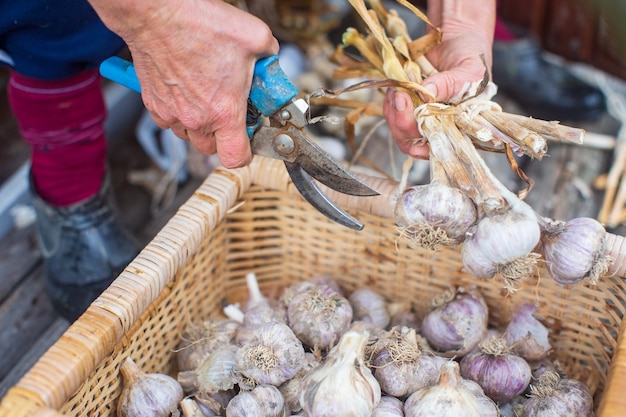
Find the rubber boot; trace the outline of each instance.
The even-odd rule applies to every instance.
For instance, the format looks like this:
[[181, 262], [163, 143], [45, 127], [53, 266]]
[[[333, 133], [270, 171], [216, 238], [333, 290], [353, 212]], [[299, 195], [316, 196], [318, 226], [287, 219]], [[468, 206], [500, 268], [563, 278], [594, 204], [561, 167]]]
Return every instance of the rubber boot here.
[[38, 233], [44, 257], [44, 264], [48, 288], [48, 294], [55, 309], [60, 315], [70, 321], [76, 320], [87, 308], [111, 283], [139, 252], [140, 246], [124, 228], [121, 221], [115, 213], [109, 177], [107, 175], [98, 194], [88, 199], [73, 205], [65, 207], [51, 206], [38, 196], [31, 177], [30, 185], [33, 203], [37, 214]]
[[538, 43], [533, 38], [520, 38], [513, 42], [494, 42], [493, 51], [493, 80], [498, 86], [498, 90], [506, 94], [516, 101], [530, 116], [546, 120], [571, 121], [583, 121], [596, 119], [606, 111], [606, 100], [602, 91], [577, 77], [565, 66], [559, 65], [544, 58]]

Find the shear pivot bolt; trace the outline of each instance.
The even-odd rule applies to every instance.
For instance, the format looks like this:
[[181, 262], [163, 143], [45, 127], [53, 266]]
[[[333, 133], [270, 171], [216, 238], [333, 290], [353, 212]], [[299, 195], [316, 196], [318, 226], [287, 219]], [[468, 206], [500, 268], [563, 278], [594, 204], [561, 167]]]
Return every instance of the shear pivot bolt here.
[[280, 114], [281, 119], [285, 121], [290, 120], [292, 116], [291, 117], [291, 113], [288, 110], [284, 109], [283, 109]]
[[289, 155], [294, 152], [295, 148], [295, 144], [292, 138], [288, 135], [283, 133], [276, 136], [274, 140], [274, 145], [276, 150], [280, 155], [285, 156]]

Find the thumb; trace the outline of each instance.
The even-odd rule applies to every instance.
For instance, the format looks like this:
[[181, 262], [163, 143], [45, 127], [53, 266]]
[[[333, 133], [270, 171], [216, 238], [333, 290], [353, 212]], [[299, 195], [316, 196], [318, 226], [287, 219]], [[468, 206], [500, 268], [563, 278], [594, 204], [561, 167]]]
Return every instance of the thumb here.
[[[454, 98], [463, 94], [467, 91], [471, 84], [468, 75], [463, 71], [446, 71], [437, 73], [430, 76], [425, 79], [422, 84], [424, 88], [431, 92], [436, 99], [437, 102], [449, 102]], [[427, 102], [430, 99], [426, 98]]]

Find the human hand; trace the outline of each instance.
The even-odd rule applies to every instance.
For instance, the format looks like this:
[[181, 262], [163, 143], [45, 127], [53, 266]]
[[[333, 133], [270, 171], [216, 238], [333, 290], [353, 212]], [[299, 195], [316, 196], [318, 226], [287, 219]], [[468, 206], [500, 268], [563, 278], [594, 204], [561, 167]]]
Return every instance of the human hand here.
[[[473, 43], [470, 36], [459, 36], [443, 43], [433, 50], [429, 57], [430, 62], [437, 68], [443, 70], [426, 78], [421, 84], [432, 94], [436, 102], [446, 102], [465, 93], [472, 84], [483, 80], [486, 68], [480, 54], [486, 55], [480, 45]], [[383, 111], [391, 132], [401, 151], [419, 159], [427, 159], [429, 155], [428, 147], [421, 137], [414, 114], [414, 107], [410, 97], [407, 93], [388, 88], [383, 105]], [[423, 95], [422, 99], [427, 102], [433, 101], [432, 97]], [[491, 60], [490, 45], [487, 59]]]
[[[495, 3], [491, 0], [482, 0], [482, 2], [459, 2], [442, 0], [438, 2], [429, 2], [429, 17], [434, 25], [441, 27], [443, 34], [442, 43], [426, 54], [429, 60], [438, 71], [423, 80], [422, 84], [433, 96], [422, 95], [422, 100], [427, 101], [446, 102], [455, 101], [463, 96], [473, 84], [482, 82], [486, 70], [491, 71], [493, 35], [495, 21]], [[413, 113], [414, 107], [408, 94], [390, 89], [386, 94], [383, 109], [392, 134], [401, 151], [420, 159], [428, 158], [428, 148], [422, 139]]]
[[245, 123], [248, 97], [255, 63], [260, 58], [278, 53], [278, 43], [268, 26], [259, 19], [221, 0], [186, 0], [173, 2], [169, 0], [147, 0], [130, 3], [124, 0], [89, 0], [106, 25], [125, 40], [131, 53], [138, 78], [142, 87], [142, 99], [157, 125], [162, 128], [170, 128], [178, 137], [190, 141], [201, 153], [209, 155], [217, 152], [223, 165], [232, 168], [246, 165], [252, 159]]

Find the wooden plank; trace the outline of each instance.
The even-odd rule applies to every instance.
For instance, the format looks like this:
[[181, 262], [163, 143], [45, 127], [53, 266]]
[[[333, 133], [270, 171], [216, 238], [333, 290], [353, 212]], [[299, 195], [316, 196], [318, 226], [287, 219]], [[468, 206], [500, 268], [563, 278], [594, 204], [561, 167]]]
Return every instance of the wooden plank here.
[[36, 265], [41, 263], [42, 256], [37, 243], [36, 233], [34, 225], [21, 229], [14, 229], [6, 236], [0, 240], [0, 269], [1, 273], [0, 286], [0, 302], [9, 296], [12, 290], [33, 271]]
[[569, 220], [575, 217], [596, 217], [601, 203], [601, 193], [593, 189], [590, 185], [597, 176], [607, 171], [610, 158], [610, 152], [572, 145], [550, 144], [549, 151], [549, 156], [540, 161], [532, 161], [526, 171], [529, 176], [535, 180], [535, 185], [525, 201], [539, 214], [557, 220]]
[[28, 346], [24, 354], [15, 365], [10, 370], [6, 376], [0, 382], [0, 398], [2, 398], [10, 388], [14, 386], [30, 369], [48, 349], [51, 346], [60, 338], [70, 325], [68, 321], [59, 317], [51, 323], [51, 324], [32, 346]]
[[28, 348], [39, 343], [41, 336], [59, 316], [54, 310], [46, 292], [46, 284], [42, 264], [10, 294], [8, 298], [4, 300], [0, 308], [0, 353], [0, 379], [4, 378], [19, 361]]

